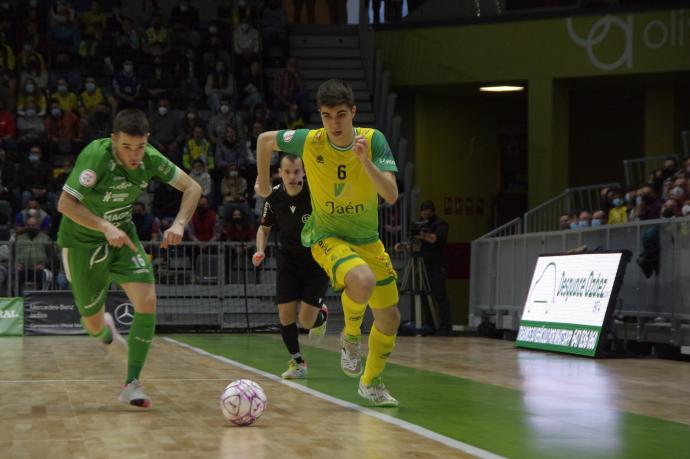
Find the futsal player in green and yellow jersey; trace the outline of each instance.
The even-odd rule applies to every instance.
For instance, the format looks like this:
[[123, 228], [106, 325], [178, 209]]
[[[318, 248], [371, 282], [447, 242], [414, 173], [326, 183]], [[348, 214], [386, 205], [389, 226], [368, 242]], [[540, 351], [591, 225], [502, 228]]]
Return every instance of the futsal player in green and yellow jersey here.
[[132, 206], [153, 177], [167, 183], [183, 192], [180, 210], [170, 228], [165, 231], [161, 247], [180, 243], [184, 229], [196, 207], [202, 190], [198, 184], [148, 143], [149, 127], [145, 114], [139, 110], [123, 110], [114, 118], [112, 137], [94, 140], [79, 154], [75, 166], [64, 184], [57, 208], [63, 215], [58, 234], [58, 243], [62, 250], [63, 265], [78, 309], [82, 317], [82, 323], [88, 334], [110, 345], [114, 336], [121, 339], [110, 314], [104, 314], [104, 304], [111, 281], [115, 281], [123, 288], [135, 310], [128, 340], [128, 373], [124, 387], [118, 398], [120, 402], [146, 408], [150, 406], [150, 399], [142, 390], [139, 379], [155, 330], [156, 293], [152, 266], [138, 238], [132, 219]]
[[[341, 295], [346, 326], [341, 334], [341, 368], [350, 377], [360, 377], [358, 394], [377, 406], [397, 406], [398, 402], [384, 386], [381, 375], [394, 346], [400, 320], [396, 274], [379, 236], [378, 223], [378, 195], [391, 204], [397, 200], [398, 190], [394, 174], [397, 170], [390, 148], [383, 134], [375, 129], [353, 127], [353, 119], [356, 113], [353, 91], [345, 81], [332, 79], [321, 84], [317, 92], [317, 103], [324, 128], [312, 130], [305, 129], [264, 132], [258, 138], [257, 155], [258, 176], [255, 188], [260, 196], [267, 197], [271, 193], [269, 168], [272, 151], [279, 150], [302, 157], [311, 192], [312, 212], [302, 231], [302, 245], [311, 248], [313, 257], [329, 276], [334, 287], [343, 290]], [[361, 326], [367, 304], [371, 307], [375, 321], [368, 339], [369, 353], [363, 370], [361, 357]]]

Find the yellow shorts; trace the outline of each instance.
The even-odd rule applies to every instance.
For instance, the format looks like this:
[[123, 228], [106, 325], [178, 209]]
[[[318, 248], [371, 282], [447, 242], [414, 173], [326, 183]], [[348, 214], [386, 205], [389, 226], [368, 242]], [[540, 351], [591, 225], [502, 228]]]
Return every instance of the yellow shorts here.
[[376, 281], [376, 286], [368, 304], [373, 308], [385, 308], [397, 304], [399, 299], [396, 281], [397, 275], [392, 265], [390, 258], [381, 241], [360, 245], [353, 244], [334, 237], [329, 237], [318, 242], [310, 247], [314, 260], [326, 271], [335, 290], [343, 290], [345, 276], [352, 269], [361, 265], [368, 265], [373, 271]]

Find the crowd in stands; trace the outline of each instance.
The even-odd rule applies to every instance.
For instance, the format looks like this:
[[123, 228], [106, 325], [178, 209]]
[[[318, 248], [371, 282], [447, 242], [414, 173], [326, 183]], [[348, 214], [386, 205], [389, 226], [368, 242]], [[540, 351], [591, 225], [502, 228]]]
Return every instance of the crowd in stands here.
[[[256, 144], [259, 134], [266, 130], [304, 127], [308, 103], [304, 80], [296, 60], [287, 54], [287, 16], [280, 0], [233, 2], [224, 17], [204, 23], [191, 0], [181, 0], [169, 11], [162, 11], [154, 1], [146, 12], [127, 15], [119, 0], [111, 0], [106, 8], [99, 0], [0, 0], [0, 201], [7, 201], [0, 208], [5, 225], [13, 226], [12, 237], [23, 235], [30, 219], [37, 219], [40, 231], [54, 241], [60, 216], [56, 211], [56, 200], [80, 150], [92, 140], [110, 136], [113, 115], [123, 108], [140, 108], [150, 116], [150, 143], [200, 183], [206, 200], [193, 221], [208, 226], [208, 219], [216, 219], [213, 234], [190, 225], [190, 239], [220, 240], [235, 237], [233, 211], [237, 208], [248, 225], [254, 224], [262, 203], [256, 200], [252, 188], [256, 175]], [[179, 194], [168, 186], [153, 183], [143, 194], [134, 216], [142, 240], [158, 239], [178, 209]], [[281, 69], [269, 85], [264, 76], [266, 64]], [[273, 46], [279, 53], [266, 53]], [[275, 170], [278, 155], [271, 162]]]
[[624, 223], [639, 220], [665, 219], [690, 215], [690, 189], [687, 182], [690, 177], [690, 158], [681, 163], [674, 157], [670, 157], [664, 161], [663, 166], [649, 174], [644, 185], [636, 189], [625, 190], [614, 188], [605, 188], [600, 191], [600, 207], [596, 209], [587, 209], [561, 215], [559, 223], [559, 229], [574, 229]]

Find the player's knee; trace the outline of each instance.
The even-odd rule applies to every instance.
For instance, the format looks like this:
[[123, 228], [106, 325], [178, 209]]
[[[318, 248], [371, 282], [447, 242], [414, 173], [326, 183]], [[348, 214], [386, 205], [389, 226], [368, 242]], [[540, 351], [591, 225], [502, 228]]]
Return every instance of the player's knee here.
[[383, 333], [387, 335], [392, 335], [396, 334], [400, 324], [401, 318], [399, 310], [397, 307], [392, 307], [383, 314], [375, 314], [375, 324], [378, 330]]
[[353, 300], [359, 303], [366, 303], [371, 296], [376, 286], [376, 281], [373, 272], [368, 269], [359, 269], [349, 272], [346, 281], [346, 286], [348, 294]]
[[151, 294], [153, 295], [148, 295], [144, 296], [140, 302], [137, 306], [138, 306], [137, 311], [143, 313], [153, 313], [156, 311], [157, 299], [155, 294]]

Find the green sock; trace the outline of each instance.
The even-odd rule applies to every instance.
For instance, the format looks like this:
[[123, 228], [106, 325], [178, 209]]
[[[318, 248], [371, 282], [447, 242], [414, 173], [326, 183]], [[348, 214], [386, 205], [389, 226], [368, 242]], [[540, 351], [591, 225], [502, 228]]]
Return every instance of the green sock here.
[[102, 329], [98, 332], [93, 332], [88, 329], [85, 325], [83, 317], [80, 320], [82, 326], [86, 331], [89, 336], [99, 339], [104, 342], [108, 344], [112, 342], [113, 338], [112, 336], [112, 332], [109, 327], [103, 325]]
[[134, 318], [129, 332], [128, 345], [128, 374], [125, 384], [130, 384], [134, 379], [138, 379], [143, 367], [155, 332], [155, 313], [141, 313], [135, 312]]

